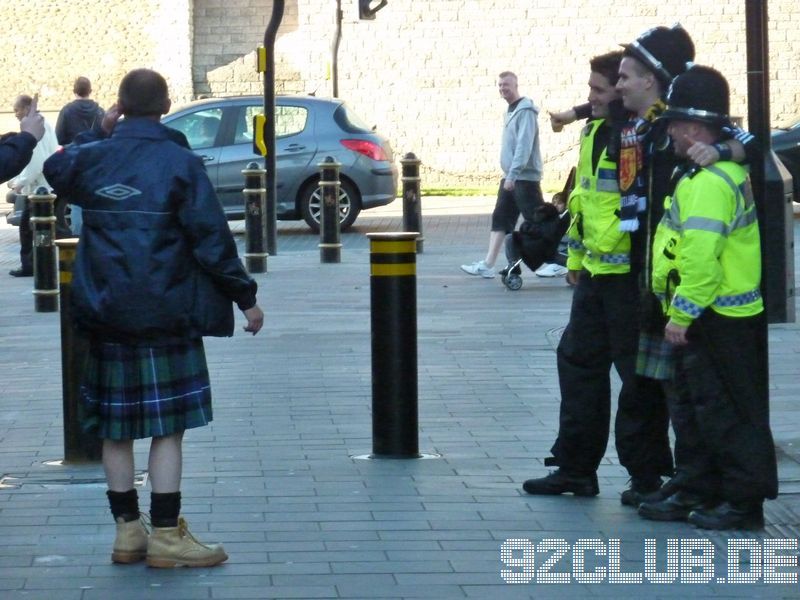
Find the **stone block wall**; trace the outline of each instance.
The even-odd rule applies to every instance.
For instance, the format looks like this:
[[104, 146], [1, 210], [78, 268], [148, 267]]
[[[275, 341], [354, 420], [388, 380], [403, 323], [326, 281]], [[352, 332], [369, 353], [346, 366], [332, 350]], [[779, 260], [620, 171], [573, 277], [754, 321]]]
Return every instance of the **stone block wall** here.
[[[494, 186], [499, 175], [498, 159], [501, 117], [505, 107], [496, 90], [496, 74], [507, 69], [518, 73], [521, 92], [532, 97], [541, 110], [542, 147], [547, 188], [556, 189], [576, 157], [578, 126], [557, 134], [550, 131], [547, 110], [559, 111], [585, 100], [589, 57], [615, 48], [653, 26], [681, 22], [696, 43], [697, 62], [713, 65], [725, 74], [732, 88], [732, 113], [746, 117], [747, 78], [744, 0], [720, 0], [710, 3], [645, 0], [616, 0], [602, 5], [586, 0], [431, 0], [424, 2], [390, 0], [374, 21], [358, 21], [356, 0], [343, 0], [342, 38], [338, 54], [340, 97], [390, 139], [398, 156], [413, 150], [423, 161], [423, 185], [449, 187]], [[272, 10], [271, 0], [195, 0], [195, 87], [198, 92], [220, 94], [261, 93], [261, 84], [253, 71], [253, 47], [261, 41]], [[286, 0], [284, 17], [276, 45], [276, 87], [280, 92], [331, 95], [330, 69], [336, 0]], [[780, 123], [800, 113], [800, 6], [793, 0], [769, 0], [771, 110], [773, 122]], [[215, 54], [213, 37], [224, 34], [223, 54]], [[206, 39], [199, 28], [214, 32]]]
[[[342, 0], [342, 38], [338, 53], [339, 95], [390, 140], [398, 156], [413, 150], [423, 161], [424, 187], [493, 187], [497, 183], [500, 127], [504, 104], [496, 90], [497, 73], [507, 69], [518, 73], [521, 91], [539, 105], [546, 187], [555, 189], [576, 157], [577, 125], [557, 134], [550, 131], [546, 111], [566, 109], [587, 97], [588, 58], [631, 40], [651, 26], [681, 22], [694, 37], [698, 62], [714, 65], [728, 77], [733, 92], [732, 113], [746, 117], [745, 0], [720, 0], [710, 3], [651, 0], [616, 0], [602, 5], [586, 0], [430, 0], [423, 1], [391, 0], [374, 21], [359, 21], [356, 0]], [[261, 44], [272, 10], [272, 0], [108, 0], [96, 3], [77, 0], [29, 0], [25, 2], [2, 2], [7, 27], [0, 63], [0, 131], [16, 126], [9, 109], [16, 94], [39, 92], [43, 111], [52, 115], [71, 98], [72, 80], [81, 73], [93, 79], [96, 99], [106, 106], [113, 102], [119, 78], [130, 68], [142, 66], [158, 69], [168, 78], [176, 104], [203, 94], [228, 95], [264, 92], [255, 67], [254, 49]], [[275, 50], [277, 92], [331, 96], [330, 68], [336, 0], [287, 0]], [[800, 5], [794, 0], [769, 0], [771, 111], [774, 124], [800, 114]]]
[[168, 79], [175, 99], [182, 102], [194, 97], [190, 68], [192, 47], [192, 0], [104, 0], [100, 2], [81, 0], [31, 0], [24, 2], [2, 1], [2, 15], [5, 26], [0, 53], [0, 132], [18, 127], [10, 108], [19, 93], [39, 94], [39, 106], [54, 125], [59, 108], [73, 99], [72, 87], [75, 77], [86, 76], [92, 81], [94, 91], [92, 97], [106, 107], [114, 102], [120, 78], [129, 70], [141, 67], [152, 68], [160, 72]]

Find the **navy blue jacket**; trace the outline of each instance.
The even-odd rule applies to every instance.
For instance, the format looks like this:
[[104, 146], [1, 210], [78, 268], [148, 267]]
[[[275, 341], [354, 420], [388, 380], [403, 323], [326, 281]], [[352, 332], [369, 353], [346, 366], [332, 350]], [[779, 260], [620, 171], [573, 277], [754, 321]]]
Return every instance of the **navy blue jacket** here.
[[43, 173], [58, 195], [66, 195], [83, 209], [83, 227], [74, 267], [72, 289], [74, 318], [78, 327], [102, 339], [129, 342], [191, 338], [205, 335], [230, 336], [233, 332], [232, 301], [243, 311], [256, 305], [256, 285], [239, 260], [236, 245], [201, 159], [175, 142], [171, 130], [151, 119], [129, 118], [119, 122], [108, 139], [82, 144], [74, 144], [48, 158]]
[[4, 136], [0, 143], [0, 183], [4, 182], [18, 175], [27, 165], [30, 162], [33, 150], [37, 146], [37, 141], [33, 135], [27, 132], [20, 132], [20, 133]]

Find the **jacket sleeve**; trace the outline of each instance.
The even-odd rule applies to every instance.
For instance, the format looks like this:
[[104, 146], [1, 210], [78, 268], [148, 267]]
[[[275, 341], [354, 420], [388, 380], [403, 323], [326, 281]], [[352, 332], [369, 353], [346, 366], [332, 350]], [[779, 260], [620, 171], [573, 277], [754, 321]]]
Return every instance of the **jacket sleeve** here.
[[568, 241], [567, 268], [570, 270], [581, 270], [586, 252], [583, 242], [581, 231], [582, 231], [582, 225], [580, 221], [582, 219], [581, 206], [581, 195], [576, 187], [570, 195], [568, 203], [570, 218], [570, 225], [567, 233]]
[[506, 179], [510, 181], [515, 181], [518, 177], [521, 171], [528, 162], [533, 151], [533, 147], [536, 131], [536, 113], [532, 108], [527, 108], [520, 111], [516, 117], [514, 126], [516, 130], [516, 143], [514, 149], [513, 158]]
[[681, 229], [680, 250], [676, 261], [680, 279], [669, 310], [670, 319], [681, 326], [688, 326], [715, 300], [719, 286], [723, 278], [722, 268], [719, 258], [725, 244], [725, 233], [732, 209], [728, 190], [721, 187], [725, 183], [715, 181], [716, 177], [703, 177], [699, 175], [692, 180], [687, 193], [679, 197]]
[[[54, 192], [58, 196], [68, 196], [72, 185], [72, 181], [76, 171], [75, 167], [78, 159], [78, 147], [74, 144], [58, 150], [44, 161], [43, 172], [45, 178], [52, 187]], [[70, 202], [80, 205], [82, 201], [78, 194], [75, 198], [71, 198]]]
[[32, 154], [37, 142], [34, 136], [27, 132], [22, 132], [17, 134], [9, 136], [0, 143], [0, 182], [4, 182], [20, 173], [30, 161]]
[[181, 205], [178, 215], [181, 223], [189, 235], [194, 257], [210, 277], [218, 290], [236, 304], [240, 310], [247, 310], [256, 304], [257, 284], [246, 271], [239, 257], [235, 241], [231, 232], [221, 205], [200, 159], [192, 155], [189, 159], [189, 170], [185, 192], [185, 202]]

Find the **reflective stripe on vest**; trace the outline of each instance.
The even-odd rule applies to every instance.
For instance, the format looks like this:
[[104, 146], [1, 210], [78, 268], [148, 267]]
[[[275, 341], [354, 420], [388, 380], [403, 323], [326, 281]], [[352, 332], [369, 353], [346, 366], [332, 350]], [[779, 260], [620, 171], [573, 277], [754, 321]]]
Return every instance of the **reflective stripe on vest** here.
[[677, 196], [673, 196], [670, 208], [663, 217], [670, 228], [676, 231], [681, 231], [689, 229], [707, 231], [723, 236], [728, 236], [733, 231], [750, 226], [757, 221], [757, 215], [752, 197], [733, 181], [727, 173], [712, 165], [704, 169], [720, 177], [730, 187], [734, 194], [736, 205], [734, 216], [728, 225], [718, 220], [696, 217], [689, 217], [681, 228], [680, 219], [680, 213]]
[[630, 256], [627, 254], [606, 254], [598, 256], [600, 262], [608, 264], [630, 264]]

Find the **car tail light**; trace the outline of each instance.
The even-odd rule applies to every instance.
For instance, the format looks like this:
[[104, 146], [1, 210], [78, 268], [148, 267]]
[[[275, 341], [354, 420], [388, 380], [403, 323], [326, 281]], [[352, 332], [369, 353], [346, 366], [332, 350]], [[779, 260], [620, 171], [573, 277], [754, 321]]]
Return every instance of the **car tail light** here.
[[378, 144], [367, 140], [349, 139], [344, 139], [339, 142], [348, 149], [364, 155], [375, 161], [387, 161], [388, 157], [382, 147]]

